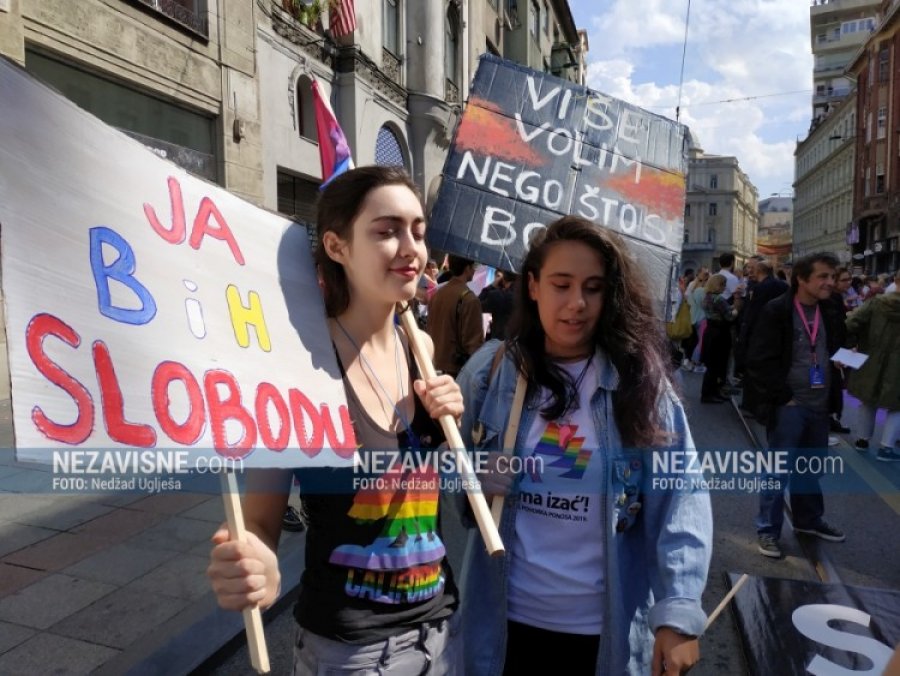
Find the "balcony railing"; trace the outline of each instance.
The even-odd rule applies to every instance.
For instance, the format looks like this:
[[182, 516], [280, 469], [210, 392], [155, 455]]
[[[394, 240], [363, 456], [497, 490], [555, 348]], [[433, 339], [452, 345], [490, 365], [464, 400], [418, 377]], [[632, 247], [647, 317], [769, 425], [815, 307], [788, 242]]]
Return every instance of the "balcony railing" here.
[[188, 3], [190, 7], [177, 0], [135, 0], [139, 3], [153, 9], [183, 27], [205, 38], [209, 36], [208, 20], [205, 11], [201, 12], [200, 8], [205, 9], [206, 1], [202, 0]]

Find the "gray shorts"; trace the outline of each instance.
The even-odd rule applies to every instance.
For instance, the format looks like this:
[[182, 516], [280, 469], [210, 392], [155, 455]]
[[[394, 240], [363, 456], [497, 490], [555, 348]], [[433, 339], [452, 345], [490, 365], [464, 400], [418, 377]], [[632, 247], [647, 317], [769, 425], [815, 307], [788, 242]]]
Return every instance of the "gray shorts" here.
[[427, 624], [381, 641], [362, 645], [348, 644], [326, 638], [299, 627], [294, 648], [293, 676], [454, 676], [463, 674], [463, 639], [461, 631], [461, 612], [457, 612], [447, 620]]

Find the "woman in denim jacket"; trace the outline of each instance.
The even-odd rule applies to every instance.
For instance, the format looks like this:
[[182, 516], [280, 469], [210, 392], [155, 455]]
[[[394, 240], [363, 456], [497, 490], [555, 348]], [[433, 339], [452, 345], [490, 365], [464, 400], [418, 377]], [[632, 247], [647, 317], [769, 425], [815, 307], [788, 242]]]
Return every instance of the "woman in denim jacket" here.
[[[501, 559], [491, 559], [473, 536], [470, 540], [462, 578], [467, 676], [490, 676], [523, 672], [550, 673], [564, 663], [572, 674], [682, 674], [700, 659], [697, 639], [707, 620], [700, 603], [710, 561], [712, 524], [708, 493], [693, 489], [689, 476], [679, 491], [661, 484], [653, 474], [653, 456], [693, 449], [683, 408], [669, 385], [662, 334], [645, 287], [618, 237], [578, 217], [563, 217], [534, 240], [522, 268], [510, 338], [504, 345], [492, 340], [473, 356], [457, 379], [464, 395], [463, 438], [469, 447], [489, 452], [488, 470], [480, 477], [487, 496], [506, 495], [500, 530], [509, 554]], [[529, 374], [527, 394], [512, 459], [500, 453], [519, 371]]]

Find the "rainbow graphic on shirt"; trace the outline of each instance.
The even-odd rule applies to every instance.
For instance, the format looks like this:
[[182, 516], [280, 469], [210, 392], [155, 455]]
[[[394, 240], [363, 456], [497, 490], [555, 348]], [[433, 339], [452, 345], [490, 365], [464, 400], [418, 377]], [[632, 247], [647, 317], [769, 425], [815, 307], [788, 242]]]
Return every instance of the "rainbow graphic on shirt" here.
[[377, 539], [367, 546], [347, 544], [336, 547], [329, 558], [329, 562], [349, 569], [344, 591], [350, 596], [390, 604], [421, 602], [437, 595], [443, 590], [445, 581], [441, 563], [446, 554], [445, 546], [436, 532], [439, 490], [438, 475], [432, 467], [406, 471], [389, 472], [381, 476], [385, 489], [369, 488], [359, 490], [348, 513], [349, 517], [363, 524], [384, 521]]
[[[581, 479], [584, 475], [592, 454], [590, 450], [583, 448], [585, 438], [574, 436], [579, 426], [572, 424], [560, 425], [554, 421], [550, 421], [547, 425], [538, 443], [533, 450], [533, 455], [539, 454], [556, 458], [548, 467], [566, 470], [560, 476], [564, 478]], [[531, 475], [531, 479], [536, 483], [543, 482], [540, 476], [535, 470]]]

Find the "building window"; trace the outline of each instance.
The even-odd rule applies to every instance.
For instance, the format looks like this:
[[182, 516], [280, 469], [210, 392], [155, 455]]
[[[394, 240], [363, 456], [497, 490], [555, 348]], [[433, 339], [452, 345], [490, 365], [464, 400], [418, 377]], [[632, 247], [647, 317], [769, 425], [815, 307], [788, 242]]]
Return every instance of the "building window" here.
[[718, 187], [718, 178], [717, 174], [712, 174], [710, 177], [709, 187], [712, 189], [717, 189]]
[[883, 164], [876, 167], [875, 188], [875, 194], [883, 194], [885, 191], [885, 177]]
[[27, 71], [54, 87], [67, 98], [106, 123], [124, 132], [191, 173], [214, 182], [218, 180], [217, 153], [215, 139], [215, 118], [198, 113], [169, 101], [94, 75], [26, 48], [25, 63]]
[[375, 147], [375, 164], [383, 166], [394, 166], [406, 168], [403, 154], [401, 146], [394, 132], [387, 125], [383, 125], [378, 132]]
[[383, 0], [383, 47], [396, 56], [400, 54], [399, 35], [399, 0]]
[[445, 29], [445, 69], [446, 79], [455, 86], [459, 87], [459, 48], [460, 20], [459, 11], [455, 4], [451, 3], [448, 8], [446, 16]]
[[685, 230], [683, 238], [683, 242], [684, 244], [688, 244], [689, 242], [689, 232], [686, 230]]
[[548, 2], [544, 2], [542, 20], [543, 18], [543, 33], [549, 37], [550, 13], [549, 7], [547, 3]]
[[204, 37], [208, 37], [207, 0], [137, 0], [142, 4], [155, 10], [181, 26]]
[[310, 78], [306, 75], [302, 75], [298, 78], [296, 89], [297, 129], [300, 137], [316, 143], [318, 143], [318, 137], [315, 119], [315, 112], [312, 93], [312, 83]]
[[886, 135], [886, 124], [887, 110], [886, 105], [878, 108], [877, 126], [877, 130], [876, 135], [877, 139], [884, 139]]
[[708, 206], [708, 215], [711, 216], [716, 216], [717, 214], [717, 203], [715, 202], [711, 202]]
[[305, 179], [278, 169], [277, 174], [277, 211], [306, 226], [310, 232], [311, 242], [315, 242], [316, 205], [319, 192], [319, 181]]
[[691, 213], [691, 206], [688, 202], [685, 206], [685, 217], [690, 217]]
[[714, 243], [715, 241], [715, 228], [709, 228], [708, 233], [708, 237], [707, 241], [710, 243]]
[[541, 11], [540, 6], [536, 0], [532, 0], [532, 11], [530, 25], [530, 31], [534, 39], [537, 40], [538, 38], [541, 19]]
[[888, 82], [889, 76], [889, 47], [882, 47], [879, 52], [879, 82], [884, 83]]

